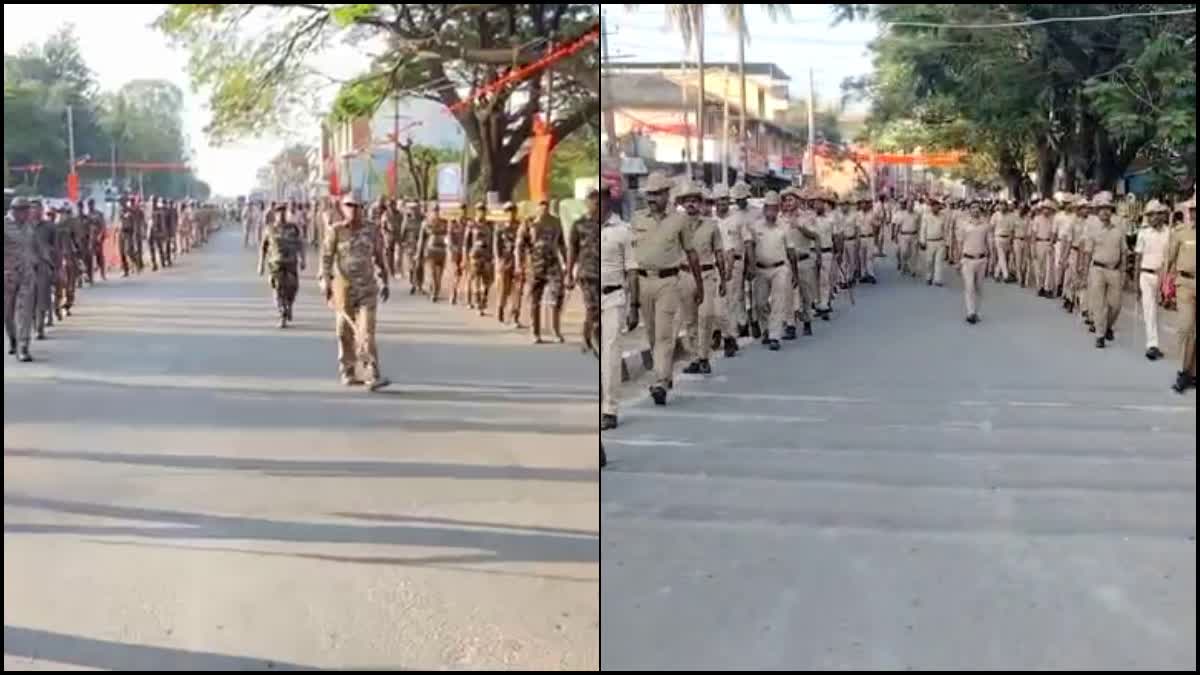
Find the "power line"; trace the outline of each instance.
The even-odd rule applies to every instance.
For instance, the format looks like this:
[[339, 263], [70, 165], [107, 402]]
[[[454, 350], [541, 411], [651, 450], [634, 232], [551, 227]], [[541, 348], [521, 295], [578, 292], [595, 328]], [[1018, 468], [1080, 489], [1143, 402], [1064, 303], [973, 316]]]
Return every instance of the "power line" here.
[[1020, 27], [1054, 23], [1106, 21], [1130, 18], [1195, 14], [1196, 8], [1189, 9], [1123, 13], [1075, 17], [1053, 17], [1012, 22], [985, 24], [962, 24], [904, 21], [884, 21], [884, 25], [891, 26], [961, 29], [991, 29]]

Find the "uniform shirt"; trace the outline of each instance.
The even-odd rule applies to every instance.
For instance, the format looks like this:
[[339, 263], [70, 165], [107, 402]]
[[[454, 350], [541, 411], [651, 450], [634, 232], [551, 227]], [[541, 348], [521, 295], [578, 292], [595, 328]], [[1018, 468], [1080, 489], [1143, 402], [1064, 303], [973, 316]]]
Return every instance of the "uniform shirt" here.
[[976, 257], [986, 255], [990, 247], [990, 241], [993, 227], [989, 221], [983, 218], [976, 218], [969, 216], [962, 220], [962, 254]]
[[1109, 267], [1120, 264], [1122, 260], [1125, 243], [1125, 233], [1118, 228], [1113, 223], [1106, 227], [1102, 226], [1096, 234], [1088, 240], [1088, 250], [1094, 262]]
[[864, 211], [860, 210], [856, 212], [856, 225], [858, 236], [864, 239], [870, 238], [874, 236], [875, 228], [875, 221], [877, 214], [871, 211]]
[[816, 242], [820, 249], [825, 252], [833, 247], [833, 237], [837, 224], [837, 216], [831, 212], [827, 212], [821, 215], [815, 215], [814, 219], [813, 228], [818, 236]]
[[724, 244], [716, 220], [710, 217], [699, 217], [692, 229], [690, 243], [698, 259], [700, 265], [706, 265], [715, 264], [716, 253], [724, 249]]
[[949, 228], [948, 217], [944, 212], [936, 214], [931, 211], [920, 218], [919, 241], [923, 244], [931, 242], [937, 243], [945, 240], [947, 232]]
[[893, 216], [893, 221], [899, 234], [911, 236], [917, 234], [919, 229], [918, 217], [913, 212], [905, 210], [897, 210]]
[[1060, 211], [1053, 217], [1053, 228], [1055, 240], [1058, 242], [1070, 243], [1072, 239], [1077, 218], [1073, 215], [1064, 211]]
[[495, 229], [493, 237], [493, 257], [498, 265], [505, 268], [514, 267], [516, 263], [516, 249], [518, 238], [521, 232], [521, 224], [514, 222], [506, 222], [498, 225]]
[[33, 228], [31, 224], [21, 224], [14, 218], [6, 216], [4, 220], [4, 268], [6, 279], [10, 274], [19, 279], [27, 275], [31, 272], [35, 259]]
[[[468, 255], [474, 260], [489, 261], [493, 259], [494, 253], [494, 225], [485, 219], [470, 225], [467, 234]], [[586, 262], [586, 259], [581, 259], [581, 262]], [[584, 276], [581, 271], [581, 277]]]
[[1047, 242], [1051, 240], [1054, 234], [1054, 223], [1052, 219], [1044, 215], [1039, 214], [1032, 219], [1031, 226], [1032, 234], [1034, 239], [1034, 243]]
[[1029, 235], [1030, 229], [1030, 223], [1028, 219], [1015, 212], [1012, 221], [1012, 233], [1014, 241], [1026, 241]]
[[688, 216], [668, 210], [662, 218], [658, 218], [649, 210], [640, 210], [634, 214], [631, 225], [632, 241], [637, 268], [641, 270], [662, 270], [677, 267], [681, 259], [685, 257], [685, 251], [690, 249], [690, 242], [687, 237]]
[[1194, 222], [1172, 230], [1167, 250], [1166, 268], [1168, 273], [1183, 272], [1187, 273], [1193, 277], [1191, 280], [1179, 279], [1177, 283], [1195, 285], [1194, 279], [1196, 264], [1196, 229]]
[[719, 226], [721, 230], [722, 240], [727, 250], [740, 255], [742, 250], [741, 246], [745, 239], [746, 233], [753, 221], [757, 219], [757, 212], [747, 208], [744, 212], [735, 207], [731, 209], [728, 215], [720, 221]]
[[612, 214], [601, 230], [600, 241], [600, 274], [601, 286], [624, 286], [624, 272], [636, 269], [633, 252], [633, 235], [629, 224], [620, 219], [616, 214]]
[[1157, 271], [1161, 268], [1165, 259], [1167, 248], [1170, 238], [1170, 231], [1165, 227], [1156, 229], [1152, 227], [1144, 227], [1139, 230], [1135, 249], [1136, 253], [1142, 256], [1141, 268]]
[[791, 247], [788, 242], [788, 228], [781, 222], [777, 220], [774, 225], [769, 225], [765, 218], [754, 223], [746, 235], [745, 242], [753, 242], [755, 246], [755, 263], [761, 265], [774, 265], [787, 260], [787, 252]]
[[1015, 222], [1020, 219], [1012, 212], [1005, 213], [997, 212], [991, 217], [991, 222], [997, 238], [1011, 238], [1015, 227]]
[[805, 209], [795, 212], [789, 224], [789, 230], [791, 247], [800, 255], [809, 255], [816, 243], [799, 228], [803, 228], [810, 230], [814, 228], [816, 217], [814, 212]]
[[556, 276], [562, 273], [562, 264], [560, 260], [560, 253], [565, 259], [565, 239], [561, 222], [554, 216], [546, 214], [526, 227], [526, 237], [518, 242], [518, 246], [527, 246], [531, 272], [534, 277], [543, 277]]
[[272, 267], [291, 266], [298, 264], [303, 247], [303, 240], [299, 226], [290, 222], [285, 222], [269, 229], [263, 242], [262, 247], [266, 262]]
[[349, 299], [354, 303], [372, 302], [378, 289], [376, 270], [386, 286], [388, 272], [383, 262], [382, 245], [378, 230], [364, 223], [352, 227], [348, 221], [339, 221], [327, 228], [324, 234], [320, 278], [327, 283], [332, 280], [338, 280], [349, 286]]

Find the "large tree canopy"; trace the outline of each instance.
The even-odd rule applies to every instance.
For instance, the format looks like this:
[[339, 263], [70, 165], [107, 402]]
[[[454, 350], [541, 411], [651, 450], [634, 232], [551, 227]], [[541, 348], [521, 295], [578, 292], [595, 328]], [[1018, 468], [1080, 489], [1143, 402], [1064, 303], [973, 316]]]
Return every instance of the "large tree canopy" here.
[[[1179, 190], [1195, 180], [1195, 15], [1143, 16], [1103, 21], [1049, 22], [990, 29], [952, 28], [945, 25], [1015, 23], [1057, 18], [1180, 10], [1194, 5], [1140, 4], [928, 5], [836, 5], [840, 20], [874, 19], [884, 26], [880, 36], [870, 45], [875, 57], [875, 73], [844, 83], [848, 94], [871, 99], [873, 110], [867, 133], [883, 148], [964, 148], [982, 156], [971, 169], [988, 164], [1013, 192], [1051, 191], [1061, 168], [1066, 189], [1112, 189], [1135, 160], [1145, 161], [1163, 179]], [[1037, 173], [1037, 186], [1024, 184], [1027, 173]]]
[[[394, 93], [426, 97], [448, 106], [462, 125], [474, 150], [470, 173], [486, 188], [507, 197], [528, 168], [528, 145], [538, 115], [550, 117], [554, 139], [563, 139], [579, 128], [598, 119], [598, 50], [593, 46], [555, 62], [553, 68], [496, 90], [486, 86], [518, 67], [554, 53], [566, 42], [579, 38], [598, 25], [597, 4], [432, 4], [276, 5], [254, 4], [171, 5], [158, 21], [159, 27], [191, 50], [190, 70], [196, 85], [209, 90], [213, 120], [208, 131], [218, 141], [284, 128], [300, 114], [317, 110], [313, 94], [329, 79], [315, 68], [323, 54], [341, 42], [376, 53], [366, 71], [342, 85], [333, 113], [340, 117], [369, 114]], [[486, 90], [486, 95], [473, 98], [472, 93]]]
[[[100, 92], [92, 72], [81, 54], [73, 28], [69, 24], [50, 36], [43, 45], [25, 45], [15, 55], [5, 54], [4, 156], [7, 166], [43, 165], [44, 169], [36, 175], [36, 190], [51, 196], [63, 196], [69, 167], [66, 108], [71, 108], [77, 159], [90, 156], [94, 162], [108, 162], [115, 148], [117, 161], [187, 162], [188, 146], [182, 123], [183, 94], [175, 85], [160, 80], [139, 80], [128, 83], [116, 92]], [[208, 188], [187, 171], [161, 172], [146, 172], [143, 183], [147, 192], [173, 197], [206, 196]], [[85, 167], [81, 171], [84, 180], [108, 178], [111, 170]], [[117, 175], [135, 185], [134, 176], [124, 170]], [[21, 174], [31, 187], [35, 187], [29, 173]]]

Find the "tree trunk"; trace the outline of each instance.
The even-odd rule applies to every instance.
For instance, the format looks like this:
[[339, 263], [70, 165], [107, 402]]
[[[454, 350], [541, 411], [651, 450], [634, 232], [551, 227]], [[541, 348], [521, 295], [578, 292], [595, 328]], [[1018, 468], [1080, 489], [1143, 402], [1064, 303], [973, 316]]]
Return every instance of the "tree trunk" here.
[[1061, 160], [1061, 154], [1054, 149], [1046, 138], [1040, 138], [1037, 142], [1037, 190], [1044, 197], [1053, 193], [1056, 174]]
[[1118, 154], [1106, 129], [1097, 129], [1096, 138], [1096, 169], [1094, 185], [1099, 190], [1113, 191], [1118, 181], [1122, 176], [1125, 168], [1121, 163]]

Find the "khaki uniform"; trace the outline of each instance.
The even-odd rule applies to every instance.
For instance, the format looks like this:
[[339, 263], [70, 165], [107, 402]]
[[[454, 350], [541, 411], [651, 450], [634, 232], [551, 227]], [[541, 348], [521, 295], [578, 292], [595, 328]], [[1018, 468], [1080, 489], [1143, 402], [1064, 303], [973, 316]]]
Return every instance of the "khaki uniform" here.
[[639, 299], [640, 311], [653, 357], [653, 364], [657, 386], [667, 387], [671, 384], [675, 338], [674, 331], [680, 306], [679, 262], [686, 257], [685, 246], [691, 247], [686, 235], [687, 216], [669, 211], [659, 218], [650, 209], [636, 212], [631, 222], [633, 257], [639, 278]]
[[1170, 239], [1170, 232], [1165, 228], [1144, 227], [1139, 231], [1135, 251], [1141, 258], [1141, 267], [1137, 273], [1142, 306], [1147, 349], [1158, 347], [1158, 303], [1160, 284], [1160, 272], [1165, 262], [1167, 249]]
[[839, 228], [834, 231], [840, 234], [843, 242], [843, 250], [842, 254], [847, 283], [857, 280], [860, 273], [858, 266], [859, 261], [858, 222], [858, 211], [843, 211], [840, 213]]
[[1029, 242], [1030, 224], [1028, 219], [1022, 217], [1018, 214], [1013, 220], [1012, 251], [1012, 260], [1013, 270], [1018, 279], [1019, 284], [1023, 289], [1028, 282], [1030, 262], [1030, 247]]
[[791, 304], [790, 300], [792, 279], [788, 261], [790, 246], [788, 242], [788, 227], [778, 220], [772, 225], [764, 218], [754, 223], [745, 236], [745, 242], [754, 244], [754, 258], [759, 287], [764, 289], [763, 297], [755, 297], [759, 316], [769, 316], [767, 332], [774, 341], [781, 338]]
[[1065, 287], [1071, 246], [1077, 227], [1077, 217], [1067, 212], [1061, 211], [1055, 215], [1053, 220], [1054, 230], [1053, 269], [1053, 284], [1049, 290], [1056, 291]]
[[790, 247], [796, 252], [798, 279], [797, 289], [792, 295], [794, 309], [798, 314], [797, 318], [800, 322], [807, 323], [811, 321], [811, 310], [818, 297], [817, 266], [816, 255], [820, 252], [815, 249], [813, 240], [801, 231], [800, 226], [812, 231], [816, 218], [815, 213], [802, 209], [793, 218], [788, 229]]
[[617, 412], [616, 392], [621, 380], [622, 355], [620, 348], [620, 331], [625, 322], [625, 313], [627, 302], [624, 274], [634, 267], [632, 240], [632, 230], [613, 213], [603, 227], [600, 236], [601, 332], [600, 352], [601, 384], [601, 413], [615, 416]]
[[961, 229], [962, 235], [961, 239], [962, 245], [961, 271], [964, 284], [964, 298], [967, 316], [978, 315], [981, 286], [986, 275], [987, 261], [990, 246], [993, 239], [993, 227], [986, 219], [967, 216], [962, 220]]
[[939, 285], [943, 283], [942, 276], [947, 254], [947, 239], [950, 232], [949, 218], [943, 213], [936, 214], [932, 212], [921, 217], [918, 239], [920, 245], [924, 247], [927, 273], [927, 281]]
[[711, 337], [720, 317], [719, 307], [723, 300], [719, 292], [720, 282], [720, 271], [716, 263], [716, 257], [723, 249], [723, 241], [716, 220], [709, 217], [698, 217], [690, 227], [690, 244], [698, 259], [701, 271], [701, 279], [704, 286], [703, 302], [698, 306], [694, 303], [695, 281], [691, 274], [683, 274], [680, 282], [681, 322], [686, 332], [688, 349], [697, 359], [708, 360], [711, 354]]
[[737, 339], [739, 332], [739, 328], [747, 325], [749, 320], [745, 287], [745, 265], [743, 244], [746, 230], [751, 222], [752, 214], [751, 210], [741, 211], [734, 207], [718, 224], [730, 267], [727, 293], [724, 299], [726, 322], [724, 329], [725, 337]]
[[875, 239], [877, 232], [876, 222], [880, 215], [873, 211], [864, 211], [860, 210], [855, 213], [856, 219], [858, 257], [856, 266], [860, 275], [866, 277], [874, 278]]
[[916, 266], [917, 237], [919, 233], [919, 219], [913, 212], [904, 210], [896, 210], [893, 216], [893, 224], [896, 232], [897, 246], [897, 269], [905, 274], [916, 275]]
[[1033, 218], [1031, 225], [1031, 233], [1033, 256], [1032, 261], [1035, 283], [1040, 290], [1050, 292], [1054, 291], [1052, 278], [1054, 274], [1053, 254], [1054, 222], [1050, 217], [1040, 214]]
[[1106, 227], [1102, 227], [1087, 243], [1092, 262], [1089, 276], [1090, 298], [1090, 317], [1095, 322], [1098, 334], [1103, 334], [1115, 327], [1121, 308], [1121, 291], [1124, 274], [1124, 263], [1125, 233], [1113, 223]]
[[829, 312], [833, 293], [833, 268], [835, 264], [833, 245], [833, 238], [838, 217], [830, 211], [824, 214], [814, 216], [814, 229], [818, 237], [816, 243], [819, 256], [817, 287], [817, 308], [819, 312]]
[[1013, 257], [1013, 238], [1019, 216], [1011, 211], [1006, 213], [998, 212], [992, 216], [992, 224], [995, 237], [995, 251], [997, 256], [995, 264], [996, 280], [1006, 281], [1013, 276], [1012, 271], [1015, 265], [1010, 266], [1010, 261]]
[[1193, 222], [1172, 231], [1168, 245], [1164, 269], [1167, 274], [1175, 274], [1176, 284], [1177, 324], [1180, 341], [1181, 370], [1194, 379], [1196, 375], [1196, 361], [1195, 356], [1196, 334], [1196, 226]]
[[338, 339], [338, 358], [340, 374], [344, 378], [353, 377], [356, 362], [363, 367], [369, 381], [379, 381], [380, 376], [376, 343], [376, 321], [377, 299], [381, 284], [386, 287], [389, 274], [378, 230], [365, 223], [353, 225], [348, 221], [339, 221], [326, 229], [323, 242], [320, 274], [324, 287], [332, 290], [332, 307], [335, 313], [335, 329]]

